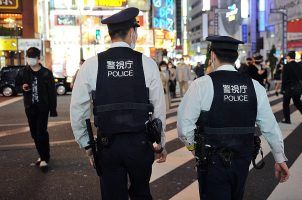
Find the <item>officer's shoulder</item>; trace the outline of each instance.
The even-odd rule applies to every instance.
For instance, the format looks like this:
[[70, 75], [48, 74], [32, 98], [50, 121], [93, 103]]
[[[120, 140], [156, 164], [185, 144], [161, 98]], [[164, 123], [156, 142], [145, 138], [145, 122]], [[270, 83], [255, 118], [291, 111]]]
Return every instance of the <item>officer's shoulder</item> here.
[[98, 67], [98, 55], [94, 55], [96, 56], [91, 57], [84, 61], [84, 62], [81, 68], [85, 69], [89, 68]]
[[206, 87], [209, 86], [209, 82], [211, 82], [211, 77], [209, 75], [205, 75], [203, 76], [198, 78], [193, 81], [193, 83], [197, 85], [198, 86]]

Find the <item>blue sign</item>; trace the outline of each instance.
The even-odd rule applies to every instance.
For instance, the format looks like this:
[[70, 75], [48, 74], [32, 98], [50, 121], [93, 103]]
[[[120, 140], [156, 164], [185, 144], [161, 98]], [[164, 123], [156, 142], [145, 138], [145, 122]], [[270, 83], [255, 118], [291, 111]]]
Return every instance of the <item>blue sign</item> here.
[[247, 24], [243, 24], [242, 27], [242, 41], [245, 43], [249, 42], [248, 41], [248, 28]]
[[174, 31], [174, 20], [175, 16], [174, 9], [174, 0], [153, 0], [153, 28], [157, 28], [166, 30], [170, 31]]

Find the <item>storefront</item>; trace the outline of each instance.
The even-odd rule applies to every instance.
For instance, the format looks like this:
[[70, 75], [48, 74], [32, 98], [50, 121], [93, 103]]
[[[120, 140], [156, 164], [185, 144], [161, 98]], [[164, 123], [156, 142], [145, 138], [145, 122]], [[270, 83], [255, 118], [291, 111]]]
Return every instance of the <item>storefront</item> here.
[[137, 19], [141, 26], [138, 30], [138, 37], [136, 49], [150, 56], [150, 48], [153, 47], [153, 35], [149, 29], [149, 13], [150, 5], [149, 0], [141, 0], [137, 1], [131, 0], [98, 0], [90, 1], [86, 0], [80, 1], [66, 1], [52, 0], [50, 3], [50, 28], [49, 32], [51, 42], [52, 54], [52, 66], [54, 73], [58, 76], [73, 76], [79, 66], [79, 62], [81, 58], [87, 59], [110, 47], [110, 37], [108, 33], [107, 26], [101, 24], [101, 20], [119, 11], [127, 6], [139, 6], [141, 11]]
[[302, 50], [302, 18], [298, 18], [288, 22], [288, 27], [287, 25], [288, 31], [288, 41], [287, 46], [288, 50], [293, 50], [297, 52], [297, 57], [296, 55], [297, 60], [301, 60]]

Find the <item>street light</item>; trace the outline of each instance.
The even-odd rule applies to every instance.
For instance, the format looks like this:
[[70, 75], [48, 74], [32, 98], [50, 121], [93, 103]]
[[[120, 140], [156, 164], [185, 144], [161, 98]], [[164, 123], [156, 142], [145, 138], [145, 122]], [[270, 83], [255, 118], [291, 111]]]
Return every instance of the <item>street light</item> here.
[[283, 56], [286, 54], [287, 50], [287, 23], [288, 19], [287, 10], [285, 9], [271, 9], [270, 12], [273, 13], [282, 14], [282, 26], [283, 24], [282, 29], [282, 52]]

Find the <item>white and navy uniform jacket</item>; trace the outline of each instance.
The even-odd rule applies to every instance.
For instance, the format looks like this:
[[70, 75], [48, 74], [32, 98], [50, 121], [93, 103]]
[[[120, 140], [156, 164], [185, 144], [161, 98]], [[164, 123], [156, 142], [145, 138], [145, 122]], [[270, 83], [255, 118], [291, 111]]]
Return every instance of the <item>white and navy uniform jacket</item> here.
[[[210, 76], [208, 75], [202, 77], [195, 80], [191, 85], [189, 89], [185, 95], [178, 109], [177, 126], [179, 138], [182, 140], [189, 150], [194, 150], [194, 131], [196, 128], [196, 123], [202, 111], [210, 111], [214, 96], [214, 89], [212, 80]], [[287, 159], [284, 152], [284, 145], [282, 136], [281, 131], [276, 120], [269, 103], [265, 88], [259, 84], [259, 82], [252, 80], [254, 87], [257, 99], [257, 106], [256, 123], [259, 127], [263, 135], [271, 147], [274, 158], [277, 163], [281, 163], [288, 160]], [[231, 71], [236, 71], [233, 65], [221, 65], [216, 71], [222, 70]]]
[[[92, 115], [92, 99], [91, 95], [92, 91], [96, 90], [96, 84], [98, 72], [98, 56], [95, 56], [86, 60], [80, 69], [76, 79], [72, 93], [70, 108], [70, 112], [71, 124], [73, 132], [75, 139], [81, 148], [88, 146], [89, 139], [85, 121], [87, 119]], [[146, 86], [149, 90], [149, 98], [150, 102], [154, 107], [153, 118], [159, 118], [162, 122], [163, 126], [163, 130], [165, 130], [166, 113], [166, 109], [164, 93], [157, 64], [150, 58], [142, 54], [142, 60]], [[111, 44], [111, 48], [119, 47], [130, 48], [128, 44], [124, 42], [116, 42]], [[164, 146], [165, 144], [165, 135], [163, 131], [161, 141], [161, 145]]]

